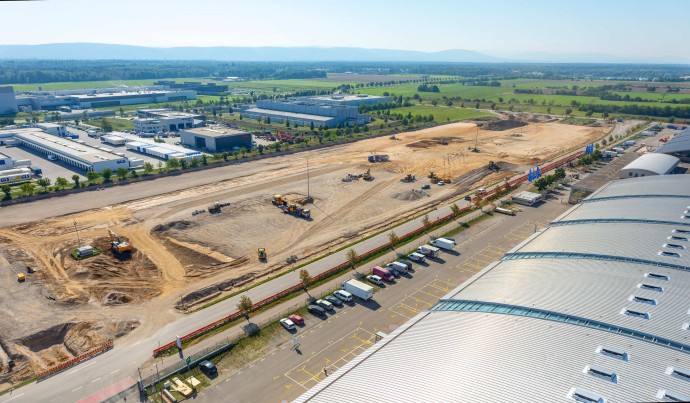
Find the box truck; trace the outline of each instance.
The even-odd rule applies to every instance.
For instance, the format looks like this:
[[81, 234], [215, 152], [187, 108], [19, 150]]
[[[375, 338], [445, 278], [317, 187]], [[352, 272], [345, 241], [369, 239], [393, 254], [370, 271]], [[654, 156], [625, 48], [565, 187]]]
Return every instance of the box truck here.
[[356, 280], [349, 280], [341, 283], [341, 289], [363, 300], [367, 300], [372, 298], [374, 293], [374, 288], [366, 284]]
[[390, 270], [397, 272], [400, 275], [407, 273], [408, 269], [407, 265], [397, 261], [393, 261], [395, 262], [388, 263], [386, 266], [387, 269]]
[[452, 250], [456, 244], [455, 243], [455, 242], [448, 239], [442, 238], [438, 238], [436, 239], [431, 241], [430, 243], [432, 246], [446, 250]]
[[416, 251], [430, 258], [437, 258], [440, 254], [440, 249], [436, 247], [429, 245], [421, 245]]
[[386, 281], [390, 282], [394, 281], [395, 278], [393, 274], [387, 269], [385, 269], [379, 266], [375, 266], [372, 271], [372, 274], [380, 277]]

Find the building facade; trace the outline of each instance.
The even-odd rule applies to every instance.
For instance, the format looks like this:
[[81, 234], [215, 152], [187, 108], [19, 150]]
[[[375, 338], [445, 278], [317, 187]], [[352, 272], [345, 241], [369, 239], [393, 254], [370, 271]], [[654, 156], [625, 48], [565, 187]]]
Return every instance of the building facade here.
[[158, 133], [163, 131], [163, 126], [162, 122], [158, 119], [152, 118], [138, 118], [133, 120], [134, 131], [138, 133]]
[[187, 146], [212, 152], [222, 152], [242, 148], [251, 149], [252, 145], [252, 134], [247, 132], [218, 126], [206, 127], [180, 131], [180, 139], [181, 143]]
[[0, 116], [5, 115], [11, 115], [18, 112], [18, 107], [13, 87], [9, 86], [0, 86]]
[[312, 124], [316, 127], [325, 126], [330, 128], [347, 125], [351, 126], [367, 124], [371, 118], [365, 114], [359, 114], [357, 106], [337, 105], [332, 105], [315, 102], [307, 98], [296, 98], [298, 99], [276, 100], [261, 100], [257, 101], [256, 106], [251, 106], [247, 107], [241, 112], [243, 116], [254, 119], [270, 119], [272, 123], [283, 123], [287, 121], [296, 126], [308, 126]]

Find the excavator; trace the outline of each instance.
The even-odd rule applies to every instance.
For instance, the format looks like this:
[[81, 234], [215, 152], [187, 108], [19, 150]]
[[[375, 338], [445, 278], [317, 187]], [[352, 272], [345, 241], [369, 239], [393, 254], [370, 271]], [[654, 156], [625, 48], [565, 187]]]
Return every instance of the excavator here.
[[430, 171], [428, 178], [431, 179], [432, 182], [436, 182], [436, 181], [440, 180], [440, 179], [436, 174], [434, 171]]
[[282, 206], [287, 204], [286, 200], [284, 199], [282, 195], [278, 194], [275, 194], [273, 198], [272, 203], [277, 206]]
[[370, 171], [370, 167], [366, 172], [362, 174], [362, 178], [365, 180], [372, 180], [375, 178], [371, 175]]
[[124, 255], [128, 254], [132, 252], [132, 247], [130, 243], [122, 241], [120, 237], [117, 234], [110, 230], [108, 230], [110, 236], [111, 244], [111, 250], [116, 254], [120, 255]]
[[258, 248], [258, 252], [257, 250], [259, 260], [264, 261], [268, 260], [267, 259], [267, 255], [266, 250], [265, 248]]

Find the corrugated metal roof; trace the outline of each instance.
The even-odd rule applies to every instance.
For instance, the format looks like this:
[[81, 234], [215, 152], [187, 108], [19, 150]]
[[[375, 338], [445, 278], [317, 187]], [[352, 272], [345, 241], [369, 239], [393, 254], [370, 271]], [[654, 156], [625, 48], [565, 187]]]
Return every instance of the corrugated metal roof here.
[[664, 154], [652, 153], [647, 153], [636, 159], [621, 169], [621, 171], [636, 170], [643, 170], [655, 173], [659, 175], [664, 175], [673, 171], [681, 160], [676, 157]]
[[653, 195], [658, 195], [662, 194], [669, 195], [679, 195], [690, 196], [690, 175], [670, 175], [661, 177], [644, 177], [613, 181], [603, 186], [588, 197], [585, 201], [601, 198], [624, 196]]
[[608, 219], [647, 220], [652, 220], [683, 223], [690, 223], [690, 219], [686, 219], [682, 218], [690, 205], [690, 200], [686, 198], [673, 198], [663, 197], [657, 198], [637, 197], [635, 198], [621, 198], [592, 200], [586, 203], [582, 203], [559, 217], [556, 221]]
[[[295, 402], [420, 402], [424, 401], [447, 402], [515, 402], [519, 401], [562, 402], [573, 401], [566, 398], [573, 387], [599, 394], [609, 402], [656, 401], [660, 388], [684, 395], [690, 394], [690, 382], [665, 374], [668, 366], [687, 367], [689, 363], [686, 354], [627, 337], [573, 325], [531, 318], [521, 318], [493, 313], [471, 312], [434, 312], [417, 318], [413, 325], [401, 328], [300, 397]], [[616, 373], [616, 384], [584, 371], [587, 365]], [[596, 352], [601, 346], [624, 351], [630, 358], [626, 361]]]

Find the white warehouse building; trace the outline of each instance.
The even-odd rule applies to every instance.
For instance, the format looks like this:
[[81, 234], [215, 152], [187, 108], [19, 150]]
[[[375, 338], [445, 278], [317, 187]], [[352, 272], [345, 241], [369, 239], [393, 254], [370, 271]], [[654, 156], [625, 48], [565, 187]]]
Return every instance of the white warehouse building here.
[[40, 153], [54, 156], [56, 159], [85, 171], [93, 171], [99, 173], [108, 168], [114, 171], [120, 168], [130, 169], [129, 160], [125, 157], [120, 156], [92, 147], [69, 140], [48, 134], [36, 129], [17, 129], [10, 132], [20, 145], [31, 149]]
[[623, 179], [635, 177], [640, 177], [658, 175], [666, 175], [672, 173], [676, 168], [680, 162], [679, 158], [670, 155], [657, 153], [647, 153], [634, 160], [619, 171], [619, 177]]

